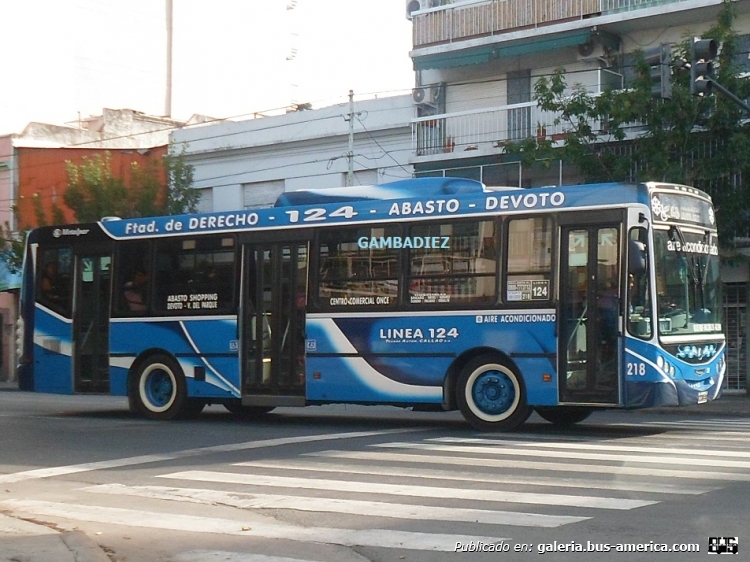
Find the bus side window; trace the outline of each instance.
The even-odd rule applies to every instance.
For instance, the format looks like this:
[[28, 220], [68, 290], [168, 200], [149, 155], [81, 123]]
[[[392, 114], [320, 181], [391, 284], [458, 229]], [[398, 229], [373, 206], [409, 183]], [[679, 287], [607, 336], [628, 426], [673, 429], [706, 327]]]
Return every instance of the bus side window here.
[[146, 314], [149, 308], [151, 292], [150, 257], [151, 242], [142, 241], [125, 241], [120, 244], [116, 264], [116, 281], [114, 287], [114, 311], [116, 316], [138, 316]]
[[37, 302], [66, 317], [70, 317], [71, 311], [71, 250], [67, 248], [57, 248], [43, 251], [38, 266], [39, 270], [37, 289]]
[[628, 284], [627, 288], [628, 318], [628, 330], [631, 334], [641, 338], [650, 338], [653, 331], [649, 282], [650, 272], [648, 265], [648, 231], [643, 228], [632, 228], [630, 231], [628, 247]]
[[529, 304], [533, 301], [548, 301], [552, 299], [551, 276], [552, 236], [553, 229], [552, 218], [547, 216], [509, 220], [508, 227], [506, 259], [507, 282], [502, 297], [508, 303], [524, 301]]

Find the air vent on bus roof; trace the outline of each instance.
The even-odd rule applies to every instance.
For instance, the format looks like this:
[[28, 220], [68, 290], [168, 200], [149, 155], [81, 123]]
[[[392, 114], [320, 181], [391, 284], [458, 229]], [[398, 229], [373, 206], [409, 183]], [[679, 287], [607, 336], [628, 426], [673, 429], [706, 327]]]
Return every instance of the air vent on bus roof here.
[[368, 200], [381, 200], [453, 195], [464, 193], [480, 193], [485, 191], [484, 185], [479, 181], [462, 178], [436, 177], [427, 177], [401, 180], [385, 184], [370, 186], [361, 186], [285, 192], [279, 196], [274, 206], [276, 207], [319, 204]]

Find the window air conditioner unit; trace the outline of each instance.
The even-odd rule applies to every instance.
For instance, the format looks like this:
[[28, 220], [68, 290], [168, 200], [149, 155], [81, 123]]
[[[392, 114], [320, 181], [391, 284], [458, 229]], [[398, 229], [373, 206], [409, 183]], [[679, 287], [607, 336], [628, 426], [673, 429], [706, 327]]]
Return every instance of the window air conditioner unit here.
[[406, 15], [407, 19], [412, 20], [412, 13], [417, 11], [426, 9], [432, 7], [433, 1], [431, 0], [406, 0]]
[[413, 89], [413, 100], [416, 105], [429, 105], [436, 106], [440, 101], [442, 93], [442, 87], [436, 84]]
[[603, 45], [597, 41], [593, 40], [590, 40], [585, 43], [578, 45], [578, 60], [590, 60], [605, 57], [607, 54]]

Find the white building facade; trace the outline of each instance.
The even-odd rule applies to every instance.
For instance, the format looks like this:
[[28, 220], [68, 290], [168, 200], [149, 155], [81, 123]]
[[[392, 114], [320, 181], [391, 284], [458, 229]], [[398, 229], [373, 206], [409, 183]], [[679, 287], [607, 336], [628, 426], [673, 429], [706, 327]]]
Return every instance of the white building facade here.
[[[258, 118], [240, 122], [226, 121], [215, 124], [184, 128], [174, 132], [171, 140], [176, 149], [186, 148], [186, 162], [194, 167], [194, 187], [201, 191], [200, 210], [205, 212], [273, 205], [278, 195], [286, 191], [347, 186], [347, 181], [354, 185], [374, 185], [411, 177], [414, 171], [409, 162], [411, 155], [411, 122], [415, 109], [410, 95], [356, 101], [314, 110], [295, 111], [282, 115]], [[351, 161], [352, 177], [348, 180]]]

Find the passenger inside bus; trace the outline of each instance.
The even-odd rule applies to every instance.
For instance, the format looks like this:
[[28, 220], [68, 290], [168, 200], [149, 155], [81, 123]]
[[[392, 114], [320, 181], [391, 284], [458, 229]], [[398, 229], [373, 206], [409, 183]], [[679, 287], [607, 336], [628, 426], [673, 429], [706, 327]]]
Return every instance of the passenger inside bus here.
[[148, 274], [144, 269], [139, 269], [134, 272], [132, 280], [125, 284], [125, 288], [123, 294], [129, 310], [133, 312], [144, 312], [147, 310], [146, 289], [148, 281]]
[[58, 276], [57, 264], [54, 262], [48, 262], [45, 267], [43, 277], [41, 283], [41, 289], [44, 299], [54, 304], [58, 304], [61, 302], [60, 283]]

